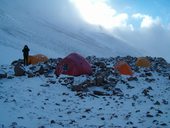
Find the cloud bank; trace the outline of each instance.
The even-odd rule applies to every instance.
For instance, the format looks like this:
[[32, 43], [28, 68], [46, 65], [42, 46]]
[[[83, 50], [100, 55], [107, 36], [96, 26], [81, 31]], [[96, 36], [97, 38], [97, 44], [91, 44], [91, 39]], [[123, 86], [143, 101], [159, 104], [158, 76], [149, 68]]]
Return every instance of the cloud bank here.
[[[154, 56], [159, 57], [163, 57], [170, 62], [170, 53], [169, 55], [170, 47], [170, 23], [167, 25], [163, 24], [163, 19], [159, 16], [154, 17], [148, 14], [143, 14], [142, 12], [138, 12], [131, 14], [124, 12], [119, 13], [119, 12], [108, 4], [110, 0], [89, 0], [85, 2], [81, 3], [84, 0], [71, 0], [74, 1], [80, 1], [75, 4], [79, 4], [81, 5], [77, 7], [81, 14], [82, 12], [82, 17], [88, 18], [90, 24], [92, 22], [105, 28], [109, 31], [114, 35], [117, 36], [125, 41], [129, 44], [138, 49], [144, 54], [142, 55]], [[89, 8], [87, 10], [82, 8], [87, 4]], [[99, 11], [99, 7], [101, 11]], [[97, 15], [93, 15], [93, 13], [95, 14]], [[98, 13], [96, 13], [97, 10]], [[85, 15], [88, 14], [90, 15]]]

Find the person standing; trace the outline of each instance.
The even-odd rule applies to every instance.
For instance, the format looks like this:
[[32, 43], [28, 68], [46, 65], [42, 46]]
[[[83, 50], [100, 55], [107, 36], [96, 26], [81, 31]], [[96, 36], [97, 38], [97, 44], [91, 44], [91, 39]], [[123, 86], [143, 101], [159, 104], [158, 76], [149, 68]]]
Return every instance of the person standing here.
[[26, 44], [22, 50], [24, 59], [24, 67], [26, 65], [27, 67], [28, 63], [28, 58], [30, 49], [29, 49], [27, 45]]

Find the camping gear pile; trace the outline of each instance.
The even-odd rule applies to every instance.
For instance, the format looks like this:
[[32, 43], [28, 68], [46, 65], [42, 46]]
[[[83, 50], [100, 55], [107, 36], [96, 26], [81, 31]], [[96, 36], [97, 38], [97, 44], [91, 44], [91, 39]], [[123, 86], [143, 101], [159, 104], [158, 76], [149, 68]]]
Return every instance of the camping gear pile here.
[[[23, 66], [23, 60], [19, 60], [12, 62], [11, 66], [9, 67], [11, 71], [11, 73], [5, 72], [6, 67], [1, 67], [0, 78], [6, 78], [11, 79], [17, 76], [26, 76], [29, 78], [38, 76], [43, 75], [47, 78], [56, 78], [51, 81], [47, 82], [54, 84], [58, 82], [62, 85], [66, 86], [73, 91], [84, 93], [91, 91], [93, 87], [97, 87], [101, 88], [100, 91], [93, 90], [93, 94], [98, 95], [123, 95], [123, 93], [116, 87], [117, 83], [121, 83], [125, 84], [129, 88], [134, 88], [127, 81], [137, 81], [139, 77], [144, 77], [146, 82], [153, 82], [154, 78], [149, 77], [153, 75], [152, 72], [156, 72], [161, 75], [170, 79], [170, 65], [162, 58], [142, 57], [138, 58], [129, 56], [123, 57], [98, 58], [94, 56], [89, 56], [85, 58], [80, 55], [76, 53], [72, 53], [64, 58], [53, 59], [49, 59], [45, 56], [40, 54], [33, 57], [29, 58], [29, 66]], [[80, 79], [82, 77], [83, 80], [77, 82], [76, 79]]]

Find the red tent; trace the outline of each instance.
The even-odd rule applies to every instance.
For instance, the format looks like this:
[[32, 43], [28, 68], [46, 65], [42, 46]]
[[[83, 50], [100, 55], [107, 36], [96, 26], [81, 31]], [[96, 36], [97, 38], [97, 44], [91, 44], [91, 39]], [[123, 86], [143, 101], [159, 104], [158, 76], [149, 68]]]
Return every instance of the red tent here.
[[91, 67], [89, 63], [85, 58], [80, 55], [76, 53], [72, 53], [70, 54], [63, 59], [56, 67], [56, 69], [55, 74], [57, 75], [64, 74], [68, 75], [77, 76], [85, 74], [92, 74], [92, 70]]

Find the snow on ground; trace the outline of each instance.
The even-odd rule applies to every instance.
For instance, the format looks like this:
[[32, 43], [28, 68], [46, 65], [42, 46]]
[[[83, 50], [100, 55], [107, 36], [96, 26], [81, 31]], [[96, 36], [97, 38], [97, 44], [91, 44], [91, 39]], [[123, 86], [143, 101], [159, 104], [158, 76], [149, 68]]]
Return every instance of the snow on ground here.
[[[140, 76], [145, 72], [142, 68], [139, 73], [135, 72], [134, 76], [136, 76], [138, 80], [127, 80], [131, 77], [127, 76], [121, 76], [121, 80], [117, 83], [116, 88], [118, 88], [123, 92], [123, 96], [109, 95], [111, 96], [100, 96], [90, 95], [90, 91], [83, 93], [80, 97], [79, 93], [72, 91], [64, 85], [59, 82], [59, 78], [56, 77], [52, 71], [49, 77], [42, 75], [35, 77], [29, 78], [25, 76], [10, 78], [0, 79], [0, 128], [10, 128], [14, 127], [19, 128], [57, 128], [69, 127], [74, 128], [99, 128], [97, 127], [110, 128], [116, 127], [121, 128], [129, 128], [133, 127], [140, 128], [148, 128], [152, 127], [161, 128], [169, 128], [170, 124], [170, 105], [169, 107], [170, 99], [170, 81], [168, 76], [164, 76], [158, 72], [152, 71], [150, 75], [146, 77]], [[78, 77], [74, 77], [76, 83], [80, 83], [86, 79], [83, 75]], [[8, 67], [8, 74], [13, 74], [13, 68]], [[89, 88], [89, 90], [98, 90], [102, 87], [94, 87]], [[2, 69], [5, 69], [5, 66], [1, 66]], [[166, 69], [167, 74], [170, 70]], [[64, 77], [63, 75], [60, 77]]]

